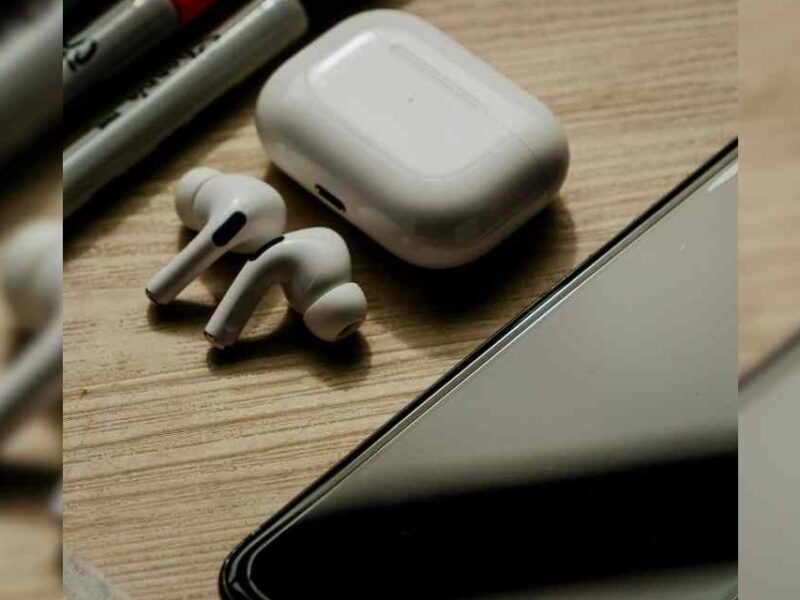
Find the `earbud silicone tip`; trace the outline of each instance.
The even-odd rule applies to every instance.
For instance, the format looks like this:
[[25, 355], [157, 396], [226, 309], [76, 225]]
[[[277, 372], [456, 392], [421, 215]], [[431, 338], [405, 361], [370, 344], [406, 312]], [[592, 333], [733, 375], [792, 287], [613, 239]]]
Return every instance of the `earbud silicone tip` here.
[[26, 225], [12, 236], [3, 252], [2, 282], [6, 297], [18, 323], [24, 330], [39, 327], [47, 312], [48, 299], [40, 286], [49, 286], [48, 277], [61, 277], [58, 273], [41, 273], [43, 261], [50, 260], [54, 265], [61, 262], [59, 257], [47, 257], [54, 252], [61, 253], [61, 224], [48, 221], [38, 221]]
[[195, 198], [199, 189], [205, 182], [214, 177], [221, 175], [221, 173], [215, 169], [204, 167], [198, 167], [192, 169], [183, 175], [179, 180], [175, 189], [175, 209], [182, 222], [190, 228], [196, 229], [201, 225], [198, 223], [193, 223], [197, 220], [193, 207]]
[[356, 331], [366, 318], [367, 303], [363, 290], [355, 283], [349, 282], [332, 289], [316, 300], [304, 313], [303, 319], [308, 329], [318, 337], [329, 342], [334, 342], [343, 339]]

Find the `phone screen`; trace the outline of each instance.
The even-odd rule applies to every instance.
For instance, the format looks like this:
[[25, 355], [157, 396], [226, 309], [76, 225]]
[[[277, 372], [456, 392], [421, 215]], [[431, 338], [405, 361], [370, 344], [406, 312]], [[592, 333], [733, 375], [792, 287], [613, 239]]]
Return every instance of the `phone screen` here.
[[547, 599], [628, 598], [726, 600], [735, 596], [737, 544], [737, 433], [736, 312], [737, 158], [735, 147], [722, 154], [548, 296], [536, 304], [343, 465], [289, 509], [246, 539], [228, 560], [220, 578], [225, 597], [294, 600], [313, 598]]

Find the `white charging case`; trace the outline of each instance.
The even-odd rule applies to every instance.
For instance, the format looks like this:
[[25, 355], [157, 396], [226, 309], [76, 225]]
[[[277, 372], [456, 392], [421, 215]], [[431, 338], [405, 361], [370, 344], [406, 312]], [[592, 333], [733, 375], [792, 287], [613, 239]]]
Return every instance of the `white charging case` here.
[[463, 265], [486, 253], [547, 204], [562, 184], [568, 167], [568, 147], [562, 128], [548, 108], [432, 25], [403, 11], [376, 10], [360, 13], [338, 24], [283, 64], [267, 81], [257, 102], [257, 127], [263, 144], [274, 164], [398, 257], [421, 267], [444, 268]]

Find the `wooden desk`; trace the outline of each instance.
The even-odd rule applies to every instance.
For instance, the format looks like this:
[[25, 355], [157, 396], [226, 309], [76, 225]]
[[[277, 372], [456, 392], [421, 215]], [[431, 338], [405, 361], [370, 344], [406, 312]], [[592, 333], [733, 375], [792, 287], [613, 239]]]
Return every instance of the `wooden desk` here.
[[800, 38], [787, 22], [800, 19], [800, 3], [790, 0], [745, 0], [740, 3], [740, 20], [746, 27], [740, 27], [741, 132], [742, 136], [739, 217], [739, 355], [741, 372], [750, 369], [800, 328], [800, 176], [800, 111], [797, 100], [800, 95], [800, 81], [793, 57], [800, 55]]
[[[536, 298], [737, 134], [737, 3], [733, 0], [481, 1], [417, 0], [402, 7], [429, 20], [550, 105], [566, 126], [573, 157], [562, 199], [487, 258], [459, 271], [432, 273], [410, 267], [393, 258], [270, 167], [254, 131], [253, 105], [265, 73], [222, 101], [97, 200], [94, 213], [65, 244], [65, 406], [64, 410], [65, 540], [135, 598], [214, 598], [219, 563], [239, 539], [301, 490], [507, 320]], [[354, 258], [354, 275], [369, 297], [370, 314], [361, 334], [334, 348], [314, 341], [290, 315], [278, 291], [267, 296], [244, 342], [225, 354], [210, 350], [201, 329], [241, 263], [229, 259], [188, 289], [174, 307], [156, 311], [142, 293], [145, 282], [187, 239], [172, 208], [172, 184], [181, 173], [197, 164], [264, 177], [287, 197], [290, 229], [316, 224], [334, 227], [347, 238]]]

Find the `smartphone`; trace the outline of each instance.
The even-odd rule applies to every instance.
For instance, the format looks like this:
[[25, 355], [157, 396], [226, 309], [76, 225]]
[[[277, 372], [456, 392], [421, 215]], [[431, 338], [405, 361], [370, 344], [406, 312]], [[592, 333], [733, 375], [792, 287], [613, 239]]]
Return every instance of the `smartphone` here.
[[737, 523], [737, 450], [736, 295], [738, 144], [735, 140], [545, 295], [521, 313], [279, 513], [244, 539], [224, 562], [218, 583], [223, 599], [305, 600], [317, 598], [386, 599], [578, 600], [583, 598], [728, 600], [736, 597]]

